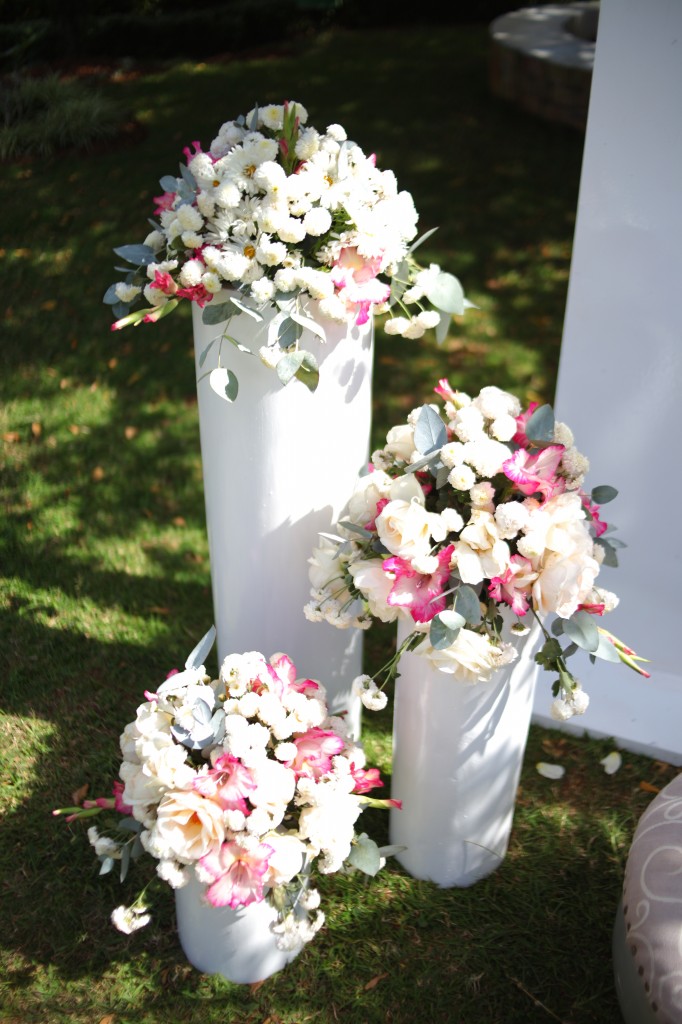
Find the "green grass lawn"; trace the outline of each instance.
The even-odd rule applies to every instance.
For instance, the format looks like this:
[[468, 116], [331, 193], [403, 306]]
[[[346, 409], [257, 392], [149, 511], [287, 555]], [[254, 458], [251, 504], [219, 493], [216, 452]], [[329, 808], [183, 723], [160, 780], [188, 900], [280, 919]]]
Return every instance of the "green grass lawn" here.
[[[122, 887], [112, 875], [100, 878], [83, 829], [50, 816], [85, 784], [92, 795], [107, 791], [118, 766], [118, 736], [149, 685], [184, 658], [212, 618], [189, 310], [181, 309], [160, 324], [112, 334], [101, 298], [114, 276], [112, 247], [143, 239], [161, 174], [176, 172], [183, 146], [196, 138], [208, 145], [221, 123], [259, 103], [300, 100], [320, 129], [334, 121], [414, 194], [422, 230], [439, 226], [421, 254], [459, 276], [477, 309], [467, 312], [442, 346], [377, 335], [373, 443], [426, 399], [440, 376], [467, 392], [494, 383], [528, 401], [553, 399], [570, 261], [583, 138], [571, 129], [531, 119], [488, 94], [486, 28], [440, 26], [397, 31], [333, 33], [257, 57], [160, 67], [98, 84], [143, 126], [143, 138], [132, 144], [3, 166], [0, 179], [3, 330], [0, 373], [3, 514], [0, 526], [0, 647], [3, 663], [0, 703], [1, 881], [0, 1020], [9, 1024], [175, 1024], [346, 1024], [411, 1024], [418, 1021], [488, 1024], [619, 1024], [610, 960], [611, 930], [632, 830], [653, 793], [676, 773], [671, 767], [626, 753], [621, 771], [608, 777], [598, 762], [614, 745], [531, 728], [509, 855], [497, 873], [467, 890], [444, 890], [412, 879], [392, 863], [376, 878], [332, 876], [322, 882], [328, 925], [288, 969], [254, 990], [200, 975], [187, 965], [176, 939], [171, 889], [158, 885], [151, 927], [127, 938], [108, 924], [111, 908], [134, 897], [143, 866]], [[368, 760], [390, 777], [389, 710], [364, 717]], [[366, 644], [367, 670], [379, 667], [392, 639], [379, 629]], [[534, 771], [537, 760], [560, 761], [568, 771], [554, 783]], [[362, 827], [385, 841], [386, 816], [370, 810]]]

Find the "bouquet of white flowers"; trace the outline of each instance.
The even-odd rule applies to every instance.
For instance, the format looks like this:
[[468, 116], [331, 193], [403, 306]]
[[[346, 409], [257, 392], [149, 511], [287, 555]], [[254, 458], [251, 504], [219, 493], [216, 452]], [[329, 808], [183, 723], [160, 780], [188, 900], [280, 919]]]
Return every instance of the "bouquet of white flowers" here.
[[[535, 660], [554, 675], [552, 715], [560, 720], [585, 711], [589, 699], [567, 665], [567, 659], [581, 648], [594, 660], [622, 661], [646, 677], [638, 662], [644, 660], [597, 623], [619, 603], [616, 595], [596, 584], [602, 564], [617, 566], [617, 548], [624, 546], [601, 516], [601, 506], [617, 496], [614, 487], [583, 488], [589, 460], [576, 448], [570, 427], [556, 421], [551, 406], [533, 403], [523, 411], [518, 398], [495, 387], [484, 387], [475, 398], [454, 390], [444, 378], [434, 390], [444, 401], [443, 411], [435, 404], [425, 404], [388, 432], [385, 448], [373, 452], [371, 471], [360, 479], [334, 534], [325, 534], [310, 560], [311, 600], [304, 611], [310, 620], [367, 628], [375, 618], [388, 622], [400, 617], [412, 623], [412, 631], [385, 668], [386, 682], [395, 672], [404, 648], [424, 656], [441, 670], [469, 683], [489, 680], [496, 669], [517, 657], [500, 611], [516, 617], [511, 633], [527, 633], [526, 617], [539, 620], [545, 641]], [[378, 692], [377, 683], [367, 678], [364, 686], [368, 695]], [[550, 633], [544, 623], [554, 615]]]
[[185, 148], [179, 176], [163, 176], [151, 230], [142, 244], [125, 245], [113, 250], [128, 266], [117, 268], [124, 276], [110, 286], [104, 297], [115, 317], [113, 329], [156, 321], [170, 313], [183, 298], [204, 307], [204, 323], [225, 325], [222, 339], [246, 349], [229, 336], [229, 319], [245, 311], [258, 321], [266, 308], [277, 308], [258, 353], [265, 364], [276, 368], [283, 383], [296, 376], [314, 390], [317, 368], [312, 353], [302, 352], [297, 345], [305, 327], [325, 341], [325, 323], [365, 324], [372, 313], [391, 313], [384, 326], [385, 332], [417, 339], [433, 328], [439, 343], [446, 337], [452, 315], [462, 314], [469, 305], [458, 279], [435, 264], [423, 267], [414, 260], [413, 251], [435, 228], [416, 240], [418, 215], [410, 192], [399, 190], [394, 172], [377, 168], [375, 155], [366, 155], [338, 123], [321, 132], [307, 124], [307, 110], [298, 102], [264, 106], [223, 124], [205, 152], [198, 141]]
[[[112, 818], [105, 827], [93, 824], [87, 834], [106, 874], [118, 863], [124, 879], [130, 862], [145, 851], [157, 859], [157, 874], [175, 889], [187, 885], [192, 871], [205, 886], [205, 899], [214, 906], [242, 907], [267, 899], [278, 909], [274, 930], [281, 949], [295, 949], [311, 939], [324, 921], [317, 890], [312, 887], [313, 868], [324, 874], [354, 868], [376, 875], [389, 849], [381, 850], [364, 834], [356, 835], [355, 824], [364, 806], [397, 806], [396, 802], [368, 797], [367, 792], [382, 785], [377, 768], [366, 768], [363, 750], [348, 737], [342, 718], [329, 715], [321, 682], [298, 677], [290, 657], [280, 653], [267, 660], [258, 652], [228, 655], [216, 680], [211, 680], [202, 664], [216, 637], [213, 628], [191, 653], [182, 672], [174, 672], [138, 707], [135, 720], [125, 727], [120, 742], [123, 758], [113, 797], [84, 801], [81, 807], [59, 808], [69, 821], [101, 815]], [[112, 915], [114, 925], [130, 933], [150, 921], [143, 893], [131, 907], [119, 906]]]

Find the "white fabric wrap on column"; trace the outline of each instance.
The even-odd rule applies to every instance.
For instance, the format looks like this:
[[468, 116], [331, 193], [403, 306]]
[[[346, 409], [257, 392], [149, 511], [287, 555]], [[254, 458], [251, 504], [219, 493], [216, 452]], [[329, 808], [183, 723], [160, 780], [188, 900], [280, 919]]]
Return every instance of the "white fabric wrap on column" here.
[[[516, 640], [518, 658], [497, 672], [490, 682], [468, 683], [433, 667], [426, 657], [413, 653], [402, 655], [394, 702], [392, 797], [402, 801], [402, 809], [390, 811], [390, 842], [407, 847], [396, 858], [413, 877], [434, 882], [443, 887], [467, 887], [493, 872], [503, 861], [510, 837], [517, 789], [527, 739], [538, 667], [533, 660], [540, 628], [536, 623], [525, 637]], [[398, 628], [398, 644], [407, 637], [411, 625], [402, 619]]]
[[277, 910], [266, 900], [235, 909], [228, 907], [214, 907], [203, 899], [206, 886], [199, 882], [192, 870], [188, 885], [175, 890], [177, 927], [180, 943], [189, 962], [202, 973], [218, 974], [235, 983], [252, 983], [263, 980], [280, 970], [293, 960], [300, 950], [284, 951], [277, 947], [275, 933], [270, 929], [277, 917]]
[[359, 736], [361, 703], [349, 693], [352, 680], [362, 672], [362, 632], [307, 621], [302, 608], [310, 600], [309, 561], [320, 531], [328, 532], [351, 495], [355, 481], [369, 459], [373, 346], [373, 323], [348, 327], [325, 322], [326, 343], [305, 330], [299, 345], [316, 357], [320, 366], [319, 386], [312, 393], [297, 379], [282, 387], [275, 370], [264, 366], [256, 352], [266, 341], [265, 326], [244, 313], [232, 318], [228, 334], [255, 351], [255, 357], [241, 352], [227, 341], [222, 343], [221, 365], [233, 370], [239, 381], [238, 397], [232, 405], [214, 393], [207, 378], [198, 379], [218, 365], [219, 344], [214, 344], [200, 367], [199, 360], [212, 339], [221, 336], [223, 327], [202, 324], [202, 311], [194, 305], [193, 314], [201, 450], [218, 658], [255, 649], [267, 656], [282, 651], [292, 658], [300, 675], [319, 680], [326, 686], [330, 709], [335, 714], [345, 711], [355, 739]]

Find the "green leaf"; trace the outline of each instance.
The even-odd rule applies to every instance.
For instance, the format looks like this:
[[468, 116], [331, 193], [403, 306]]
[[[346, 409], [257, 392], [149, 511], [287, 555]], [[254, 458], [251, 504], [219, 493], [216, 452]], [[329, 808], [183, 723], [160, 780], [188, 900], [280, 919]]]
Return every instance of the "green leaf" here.
[[99, 872], [99, 876], [107, 874], [111, 872], [114, 866], [114, 859], [110, 857], [105, 857], [101, 863], [101, 867]]
[[438, 227], [434, 227], [426, 232], [414, 242], [408, 250], [408, 254], [412, 253], [425, 241], [435, 233], [438, 229]]
[[130, 845], [126, 845], [122, 848], [121, 855], [120, 880], [122, 883], [127, 875], [130, 863], [131, 855]]
[[355, 843], [352, 844], [350, 853], [347, 859], [352, 866], [366, 874], [371, 876], [375, 876], [381, 868], [381, 859], [378, 846], [374, 841], [365, 836], [360, 836]]
[[437, 344], [442, 345], [446, 338], [447, 337], [451, 321], [451, 316], [441, 313], [439, 322], [435, 328], [435, 333]]
[[314, 320], [297, 313], [292, 312], [290, 315], [292, 319], [304, 329], [318, 337], [324, 342], [326, 341], [326, 334], [323, 327]]
[[541, 649], [536, 654], [534, 660], [539, 664], [546, 668], [553, 668], [558, 660], [562, 655], [562, 649], [557, 639], [551, 638], [546, 640]]
[[599, 634], [593, 617], [586, 611], [580, 610], [564, 621], [564, 632], [566, 636], [584, 650], [594, 654], [599, 646]]
[[598, 505], [606, 504], [616, 498], [619, 492], [613, 487], [609, 485], [601, 485], [592, 489], [591, 494], [591, 500]]
[[195, 178], [189, 169], [187, 165], [182, 164], [180, 167], [180, 172], [185, 183], [193, 192], [197, 192], [197, 183]]
[[256, 131], [258, 127], [259, 110], [257, 102], [254, 107], [253, 113], [249, 127], [249, 131]]
[[613, 643], [600, 633], [599, 635], [599, 645], [593, 653], [595, 657], [614, 663], [620, 663], [620, 657], [618, 652]]
[[460, 630], [465, 625], [466, 619], [456, 611], [443, 611], [432, 618], [429, 634], [429, 640], [433, 648], [437, 650], [445, 649], [454, 643]]
[[277, 374], [282, 384], [286, 386], [296, 375], [303, 363], [304, 354], [299, 351], [294, 351], [282, 357], [278, 362], [276, 368]]
[[437, 469], [436, 476], [436, 486], [437, 490], [443, 489], [446, 485], [451, 471], [449, 467], [442, 465]]
[[213, 624], [210, 628], [196, 645], [187, 658], [185, 664], [185, 669], [196, 669], [203, 665], [214, 644], [216, 636], [216, 629]]
[[544, 444], [551, 443], [554, 435], [555, 421], [555, 417], [552, 407], [548, 405], [542, 405], [532, 413], [526, 426], [526, 435], [530, 441], [540, 444]]
[[177, 191], [178, 181], [176, 177], [169, 175], [164, 175], [159, 182], [160, 186], [164, 192], [170, 192], [172, 193]]
[[611, 542], [603, 537], [595, 538], [594, 542], [600, 546], [604, 551], [603, 564], [610, 567], [617, 568], [619, 564], [615, 548]]
[[414, 473], [438, 461], [440, 453], [440, 449], [437, 450], [429, 454], [422, 458], [411, 463], [404, 468], [404, 473], [407, 474]]
[[146, 266], [151, 263], [156, 261], [156, 253], [151, 247], [141, 244], [137, 245], [126, 245], [113, 249], [114, 253], [133, 265], [140, 266]]
[[264, 317], [259, 311], [247, 305], [236, 298], [233, 295], [228, 301], [228, 305], [231, 304], [241, 311], [243, 313], [250, 316], [258, 322], [263, 321]]
[[236, 399], [238, 392], [238, 381], [236, 375], [231, 371], [224, 367], [216, 367], [209, 375], [209, 383], [213, 391], [221, 398], [231, 403]]
[[401, 298], [408, 286], [409, 268], [407, 262], [403, 261], [399, 265], [391, 279], [390, 290], [390, 304], [393, 304]]
[[467, 623], [474, 625], [481, 621], [480, 601], [476, 593], [470, 586], [464, 585], [457, 589], [454, 606], [456, 613], [463, 617]]
[[[282, 319], [277, 328], [276, 338], [281, 348], [286, 350], [294, 346], [297, 342], [302, 332], [300, 326], [289, 316]], [[302, 358], [298, 363], [295, 370], [292, 371], [291, 376], [293, 376], [302, 363]], [[292, 353], [292, 355], [298, 355], [298, 353]], [[282, 364], [280, 360], [278, 367]]]
[[441, 448], [447, 442], [447, 429], [440, 416], [431, 406], [425, 404], [420, 411], [414, 431], [414, 441], [416, 449], [422, 454], [426, 455]]
[[373, 533], [347, 520], [342, 520], [338, 525], [349, 531], [362, 537], [363, 539], [368, 540], [372, 538]]
[[199, 357], [198, 364], [200, 368], [203, 366], [210, 350], [217, 339], [213, 338], [203, 350]]
[[102, 301], [104, 304], [113, 305], [119, 302], [118, 296], [116, 294], [117, 283], [114, 283], [108, 288], [103, 297]]
[[222, 338], [227, 341], [231, 344], [237, 349], [241, 352], [254, 356], [255, 354], [251, 349], [241, 343], [236, 339], [229, 334], [223, 333]]
[[129, 314], [130, 308], [129, 304], [117, 301], [111, 308], [112, 314], [116, 320], [120, 319]]
[[559, 617], [556, 617], [553, 622], [551, 626], [551, 632], [557, 637], [562, 635], [564, 631], [564, 620]]
[[442, 271], [429, 285], [425, 293], [429, 301], [438, 309], [448, 313], [460, 315], [464, 313], [464, 291], [458, 279], [453, 275]]
[[311, 353], [304, 350], [299, 350], [303, 357], [301, 365], [295, 374], [296, 378], [300, 381], [313, 393], [317, 387], [319, 382], [319, 369], [316, 358]]
[[209, 325], [216, 325], [230, 320], [233, 315], [233, 310], [230, 302], [220, 303], [216, 303], [212, 301], [203, 308], [202, 315], [202, 323]]

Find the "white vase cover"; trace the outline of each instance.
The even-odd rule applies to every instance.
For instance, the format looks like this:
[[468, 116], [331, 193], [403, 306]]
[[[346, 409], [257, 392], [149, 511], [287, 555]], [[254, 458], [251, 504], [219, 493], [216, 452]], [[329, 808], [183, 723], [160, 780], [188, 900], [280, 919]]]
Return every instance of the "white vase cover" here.
[[[394, 701], [392, 798], [402, 801], [402, 809], [390, 811], [390, 843], [406, 847], [396, 858], [413, 877], [434, 882], [443, 887], [467, 887], [493, 872], [505, 858], [511, 831], [517, 788], [526, 745], [538, 668], [533, 659], [539, 631], [537, 624], [517, 645], [520, 656], [512, 663], [497, 671], [490, 682], [468, 683], [435, 668], [421, 654], [402, 654]], [[398, 643], [403, 641], [412, 629], [403, 619], [398, 628]]]
[[[360, 702], [349, 693], [352, 680], [362, 672], [362, 634], [358, 629], [339, 630], [329, 624], [307, 622], [302, 609], [310, 600], [309, 559], [319, 537], [337, 519], [369, 457], [373, 344], [373, 322], [360, 327], [325, 323], [326, 342], [305, 330], [300, 347], [314, 354], [320, 366], [319, 386], [313, 393], [297, 379], [283, 387], [275, 371], [262, 363], [256, 352], [266, 341], [265, 327], [244, 313], [233, 317], [228, 334], [257, 354], [247, 355], [224, 341], [220, 364], [236, 372], [240, 389], [232, 405], [214, 393], [205, 374], [218, 365], [219, 344], [215, 342], [202, 363], [203, 354], [212, 339], [221, 336], [222, 326], [208, 326], [202, 323], [202, 312], [196, 305], [193, 309], [201, 449], [214, 609], [219, 660], [233, 652], [259, 651], [267, 657], [279, 651], [290, 655], [301, 674], [322, 681], [327, 690], [331, 713], [345, 713], [355, 739], [360, 733]], [[222, 302], [228, 297], [222, 294], [213, 301]]]

